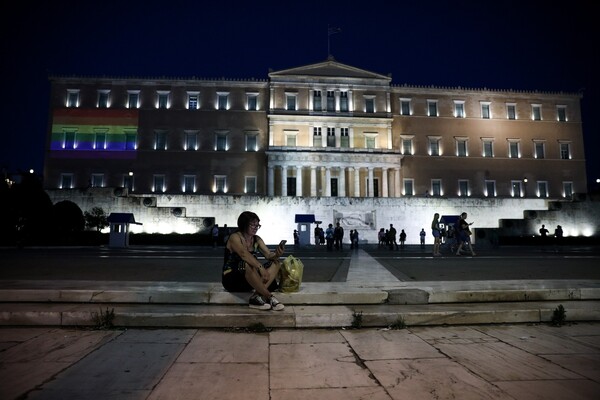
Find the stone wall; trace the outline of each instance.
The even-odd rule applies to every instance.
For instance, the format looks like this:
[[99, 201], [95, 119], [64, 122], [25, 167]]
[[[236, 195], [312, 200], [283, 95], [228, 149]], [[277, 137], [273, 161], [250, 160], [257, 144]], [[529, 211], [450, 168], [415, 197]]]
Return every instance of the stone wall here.
[[[483, 228], [500, 228], [503, 235], [535, 235], [543, 222], [552, 233], [554, 227], [559, 224], [563, 227], [566, 236], [582, 235], [591, 236], [600, 234], [600, 202], [586, 200], [558, 202], [540, 199], [506, 198], [485, 199], [471, 198], [404, 197], [398, 198], [284, 197], [206, 195], [136, 195], [110, 188], [92, 188], [83, 190], [47, 190], [53, 203], [63, 200], [74, 201], [84, 212], [99, 206], [108, 214], [115, 212], [133, 213], [136, 221], [144, 224], [130, 226], [133, 233], [195, 233], [208, 234], [214, 223], [236, 227], [238, 214], [247, 210], [258, 213], [262, 226], [259, 234], [267, 243], [274, 244], [285, 238], [293, 244], [293, 230], [299, 228], [295, 221], [295, 214], [314, 214], [317, 221], [322, 221], [324, 227], [339, 220], [345, 231], [344, 241], [349, 242], [349, 229], [358, 229], [361, 242], [376, 243], [379, 228], [388, 228], [391, 222], [399, 233], [402, 228], [407, 234], [407, 244], [419, 244], [419, 231], [424, 228], [427, 233], [426, 243], [433, 243], [430, 226], [435, 211], [442, 215], [457, 215], [464, 211], [468, 213], [468, 221], [473, 223], [474, 232]], [[310, 229], [312, 238], [313, 223]]]

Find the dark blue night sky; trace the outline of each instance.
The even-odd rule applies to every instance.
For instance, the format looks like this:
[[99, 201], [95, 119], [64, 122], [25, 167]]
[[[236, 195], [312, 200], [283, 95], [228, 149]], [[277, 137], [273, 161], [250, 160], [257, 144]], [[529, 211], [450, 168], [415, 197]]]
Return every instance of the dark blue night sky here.
[[597, 116], [600, 105], [600, 87], [595, 69], [598, 64], [598, 25], [593, 20], [592, 1], [569, 1], [553, 7], [546, 1], [394, 1], [351, 2], [345, 1], [232, 1], [212, 2], [176, 0], [162, 2], [150, 1], [108, 1], [98, 2], [60, 1], [35, 7], [29, 4], [12, 5], [14, 12], [1, 12], [3, 75], [9, 90], [3, 93], [2, 122], [4, 139], [0, 148], [0, 165], [11, 171], [34, 169], [41, 172], [48, 119], [49, 75], [170, 77], [231, 78], [267, 78], [268, 71], [294, 67], [326, 60], [328, 53], [328, 26], [341, 28], [341, 32], [330, 36], [330, 51], [337, 61], [382, 74], [392, 73], [392, 84], [455, 86], [479, 88], [577, 92], [583, 90], [582, 107], [589, 183], [600, 177], [600, 157], [595, 153], [600, 147], [600, 120]]

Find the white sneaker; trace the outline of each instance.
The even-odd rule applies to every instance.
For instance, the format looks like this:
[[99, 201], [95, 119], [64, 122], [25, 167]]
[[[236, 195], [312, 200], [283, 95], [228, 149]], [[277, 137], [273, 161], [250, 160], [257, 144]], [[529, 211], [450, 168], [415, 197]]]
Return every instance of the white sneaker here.
[[270, 305], [272, 310], [279, 311], [283, 310], [286, 307], [281, 303], [273, 296], [271, 296], [269, 300], [270, 300]]
[[261, 296], [256, 293], [252, 294], [249, 300], [249, 307], [254, 309], [265, 310], [270, 310], [272, 306], [271, 307], [271, 303], [265, 301], [265, 299]]

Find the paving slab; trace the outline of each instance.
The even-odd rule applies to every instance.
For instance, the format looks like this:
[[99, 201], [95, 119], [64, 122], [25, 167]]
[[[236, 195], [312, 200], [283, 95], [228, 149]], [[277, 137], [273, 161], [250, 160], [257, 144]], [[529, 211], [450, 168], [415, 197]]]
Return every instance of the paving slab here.
[[[123, 331], [111, 341], [77, 362], [77, 368], [69, 368], [58, 374], [56, 378], [29, 394], [27, 398], [36, 399], [87, 399], [92, 398], [145, 399], [184, 348], [182, 341], [178, 340], [173, 343], [167, 343], [160, 333], [155, 340], [139, 339], [127, 339], [128, 335], [137, 335], [136, 332]], [[189, 334], [184, 331], [179, 333], [186, 338]]]

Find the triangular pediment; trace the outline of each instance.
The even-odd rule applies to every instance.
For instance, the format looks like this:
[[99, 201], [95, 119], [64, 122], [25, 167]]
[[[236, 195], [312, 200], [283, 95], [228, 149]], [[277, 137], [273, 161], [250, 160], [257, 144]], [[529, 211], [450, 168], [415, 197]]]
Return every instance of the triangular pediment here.
[[367, 79], [371, 79], [391, 81], [391, 77], [362, 69], [338, 62], [331, 58], [322, 62], [276, 71], [269, 73], [270, 79], [304, 76], [330, 78], [344, 78]]

